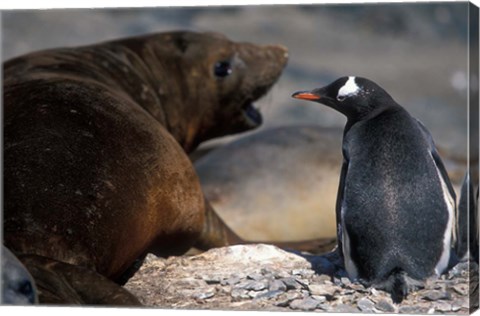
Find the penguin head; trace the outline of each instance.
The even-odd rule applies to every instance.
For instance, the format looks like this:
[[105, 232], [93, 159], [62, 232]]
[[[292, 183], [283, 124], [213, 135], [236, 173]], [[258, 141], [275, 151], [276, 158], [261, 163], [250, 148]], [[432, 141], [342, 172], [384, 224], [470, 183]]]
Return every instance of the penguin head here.
[[294, 93], [292, 97], [299, 99], [312, 101], [324, 104], [342, 113], [349, 119], [362, 119], [367, 118], [392, 105], [396, 104], [388, 93], [374, 82], [366, 78], [351, 76], [346, 76], [338, 79], [325, 87], [314, 89], [310, 91], [299, 91]]

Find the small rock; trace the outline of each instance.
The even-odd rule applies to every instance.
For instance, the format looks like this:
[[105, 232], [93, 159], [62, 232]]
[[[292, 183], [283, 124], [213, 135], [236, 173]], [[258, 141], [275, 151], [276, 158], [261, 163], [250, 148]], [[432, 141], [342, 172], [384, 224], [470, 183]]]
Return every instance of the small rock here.
[[269, 291], [283, 291], [283, 292], [287, 290], [287, 287], [284, 282], [283, 282], [279, 280], [273, 280], [269, 282], [269, 287], [268, 285]]
[[297, 278], [295, 279], [297, 283], [301, 285], [304, 289], [307, 289], [309, 284], [309, 281], [307, 280], [305, 280]]
[[313, 295], [330, 296], [334, 296], [334, 294], [338, 291], [338, 287], [334, 286], [335, 285], [321, 284], [313, 284], [308, 286], [309, 292]]
[[259, 295], [260, 295], [264, 294], [268, 292], [268, 290], [264, 289], [266, 290], [258, 291], [250, 291], [247, 293], [249, 297], [254, 298], [255, 298]]
[[358, 309], [352, 306], [345, 304], [339, 304], [332, 309], [333, 312], [346, 313], [358, 313]]
[[435, 310], [442, 312], [450, 312], [452, 309], [452, 305], [448, 303], [440, 301], [441, 302], [435, 302], [434, 306]]
[[289, 304], [290, 308], [295, 309], [306, 311], [311, 311], [315, 309], [319, 304], [319, 302], [312, 298], [308, 297], [304, 299], [298, 299], [294, 300]]
[[395, 312], [395, 307], [385, 299], [381, 299], [374, 307], [379, 310], [381, 311], [390, 313]]
[[230, 278], [222, 280], [220, 283], [222, 284], [220, 285], [233, 285], [238, 284], [241, 280], [241, 278], [239, 277], [230, 277]]
[[418, 308], [420, 307], [413, 306], [403, 305], [399, 307], [399, 313], [406, 314], [416, 314], [425, 313], [425, 310]]
[[193, 295], [193, 298], [202, 300], [210, 298], [214, 296], [215, 295], [215, 291], [213, 290], [208, 290], [208, 291], [200, 293], [197, 293]]
[[341, 283], [343, 283], [345, 285], [350, 285], [352, 283], [350, 279], [345, 277], [342, 277], [341, 279]]
[[318, 303], [324, 303], [328, 300], [327, 299], [325, 296], [313, 295], [311, 297], [316, 300], [320, 302]]
[[332, 311], [332, 308], [330, 304], [322, 303], [318, 305], [317, 308], [318, 309], [320, 309], [324, 311]]
[[293, 271], [292, 269], [292, 274], [295, 275], [300, 275], [304, 277], [308, 277], [314, 274], [314, 271], [309, 269], [294, 269]]
[[233, 290], [232, 288], [231, 294], [230, 294], [233, 299], [243, 299], [250, 298], [249, 294], [248, 296], [248, 291], [244, 289], [238, 288], [234, 288]]
[[313, 278], [313, 282], [314, 280], [316, 284], [317, 283], [321, 284], [325, 283], [325, 281], [331, 282], [331, 278], [330, 276], [325, 274], [320, 274], [322, 275], [315, 275]]
[[281, 281], [286, 285], [287, 289], [288, 290], [292, 289], [296, 289], [300, 288], [300, 284], [292, 277], [287, 277], [289, 278], [283, 278], [279, 280]]
[[267, 285], [263, 282], [257, 281], [253, 281], [245, 287], [246, 290], [250, 290], [259, 291], [263, 290], [267, 288]]
[[217, 284], [221, 282], [221, 278], [219, 276], [211, 275], [204, 275], [206, 276], [202, 276], [202, 280], [203, 280], [208, 284]]
[[441, 300], [450, 299], [450, 294], [447, 292], [443, 292], [435, 290], [432, 290], [424, 292], [423, 297], [425, 299], [430, 301], [434, 301]]
[[461, 295], [465, 296], [468, 295], [469, 288], [467, 284], [458, 284], [453, 286], [454, 291]]
[[365, 298], [361, 298], [357, 303], [358, 308], [363, 312], [371, 313], [373, 312], [373, 308], [375, 304], [370, 300], [369, 299], [364, 297]]
[[261, 274], [257, 273], [253, 273], [246, 276], [248, 277], [246, 278], [257, 281], [264, 279], [264, 276]]
[[[275, 298], [284, 293], [286, 292], [279, 290], [274, 290], [272, 291], [267, 291], [263, 293], [259, 294], [254, 298], [256, 299], [270, 299]], [[283, 306], [287, 306], [288, 305], [288, 301], [287, 303]], [[261, 292], [256, 292], [259, 293]], [[279, 306], [278, 304], [277, 306]]]
[[358, 283], [351, 283], [347, 285], [347, 287], [356, 291], [363, 292], [365, 293], [368, 292], [368, 288], [367, 290], [362, 284]]

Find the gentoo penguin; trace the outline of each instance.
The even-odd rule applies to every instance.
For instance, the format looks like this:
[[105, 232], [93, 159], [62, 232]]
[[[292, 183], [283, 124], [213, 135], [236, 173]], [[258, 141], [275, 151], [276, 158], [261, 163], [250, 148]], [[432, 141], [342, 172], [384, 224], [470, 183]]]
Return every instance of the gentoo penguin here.
[[293, 93], [294, 98], [319, 102], [338, 111], [347, 117], [342, 146], [344, 159], [340, 177], [336, 208], [339, 247], [342, 251], [346, 270], [350, 278], [369, 286], [390, 292], [395, 303], [401, 302], [408, 293], [420, 286], [425, 278], [442, 273], [447, 268], [455, 229], [455, 217], [456, 211], [454, 191], [430, 134], [422, 123], [414, 118], [383, 89], [375, 83], [365, 78], [350, 76], [341, 78], [322, 88]]

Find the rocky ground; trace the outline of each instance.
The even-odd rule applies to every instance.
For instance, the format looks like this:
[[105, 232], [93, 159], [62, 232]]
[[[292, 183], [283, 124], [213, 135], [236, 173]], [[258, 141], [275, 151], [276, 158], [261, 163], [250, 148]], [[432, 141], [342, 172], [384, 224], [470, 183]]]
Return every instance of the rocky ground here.
[[470, 306], [476, 303], [468, 298], [474, 286], [469, 286], [469, 268], [472, 276], [471, 283], [477, 285], [476, 304], [478, 307], [478, 267], [476, 263], [470, 262], [460, 263], [439, 278], [427, 280], [424, 288], [412, 293], [401, 304], [394, 304], [388, 293], [371, 288], [366, 288], [340, 275], [330, 276], [334, 268], [331, 257], [321, 257], [287, 252], [270, 245], [259, 244], [257, 245], [242, 245], [213, 249], [200, 255], [173, 257], [166, 259], [148, 255], [140, 270], [129, 281], [125, 287], [140, 298], [143, 303], [150, 307], [185, 309], [257, 310], [268, 311], [294, 311], [343, 312], [430, 314], [468, 314]]

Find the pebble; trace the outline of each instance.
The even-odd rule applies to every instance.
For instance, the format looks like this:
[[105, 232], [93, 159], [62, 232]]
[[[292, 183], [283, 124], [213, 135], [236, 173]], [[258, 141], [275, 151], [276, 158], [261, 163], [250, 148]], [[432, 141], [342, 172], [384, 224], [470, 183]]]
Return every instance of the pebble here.
[[260, 295], [265, 294], [269, 291], [265, 289], [266, 290], [258, 291], [250, 291], [247, 293], [249, 297], [254, 298], [255, 298]]
[[294, 300], [289, 304], [290, 308], [295, 309], [306, 311], [311, 311], [315, 309], [316, 309], [319, 304], [319, 302], [312, 298], [308, 297], [304, 299], [298, 299]]
[[[286, 292], [279, 290], [271, 290], [257, 295], [256, 298], [257, 299], [270, 299], [275, 298], [284, 293]], [[259, 293], [261, 292], [256, 292]], [[288, 305], [288, 302], [287, 303]]]
[[345, 277], [342, 277], [341, 279], [341, 283], [343, 283], [345, 285], [350, 285], [352, 283], [350, 279]]
[[423, 294], [423, 298], [430, 301], [435, 301], [444, 299], [448, 299], [450, 298], [450, 294], [447, 292], [443, 292], [435, 290], [429, 290], [431, 291], [427, 291]]
[[420, 307], [404, 305], [399, 307], [399, 313], [406, 314], [416, 314], [425, 313], [425, 310], [418, 308]]
[[230, 278], [222, 280], [221, 280], [220, 284], [223, 285], [234, 285], [240, 282], [241, 280], [241, 278], [239, 277], [230, 277]]
[[214, 296], [215, 294], [215, 290], [208, 290], [210, 291], [195, 294], [194, 293], [193, 298], [202, 300], [210, 298]]
[[250, 298], [249, 294], [248, 296], [248, 291], [244, 289], [238, 288], [234, 288], [233, 290], [232, 288], [231, 294], [230, 294], [233, 299], [243, 299]]
[[284, 282], [283, 282], [279, 280], [272, 280], [271, 282], [270, 280], [268, 287], [269, 291], [283, 291], [283, 292], [287, 290], [287, 287]]
[[324, 303], [328, 300], [327, 299], [325, 296], [313, 295], [311, 297], [316, 300], [320, 302], [320, 303]]
[[257, 281], [264, 279], [264, 276], [262, 274], [258, 273], [253, 273], [246, 276], [248, 277], [246, 278], [251, 279]]
[[381, 299], [374, 307], [379, 310], [381, 311], [390, 313], [395, 312], [395, 307], [385, 299]]
[[221, 282], [221, 278], [220, 276], [210, 275], [205, 275], [207, 276], [202, 276], [202, 280], [203, 280], [208, 284], [217, 284]]
[[373, 308], [375, 304], [370, 300], [367, 298], [361, 298], [357, 303], [358, 308], [363, 312], [370, 313], [374, 312], [373, 311]]
[[281, 281], [286, 285], [287, 289], [287, 290], [296, 289], [300, 288], [301, 287], [299, 283], [298, 284], [294, 277], [288, 277], [287, 278], [283, 278], [279, 280]]
[[338, 291], [338, 287], [334, 286], [335, 285], [321, 284], [312, 284], [307, 287], [312, 295], [332, 296]]
[[332, 309], [333, 312], [346, 313], [358, 313], [359, 310], [356, 308], [352, 306], [345, 304], [339, 304]]
[[456, 284], [458, 285], [454, 285], [453, 288], [458, 294], [463, 295], [463, 296], [468, 295], [469, 288], [467, 284]]
[[448, 312], [452, 310], [452, 305], [448, 303], [440, 301], [439, 302], [435, 302], [434, 306], [435, 310], [442, 312]]

